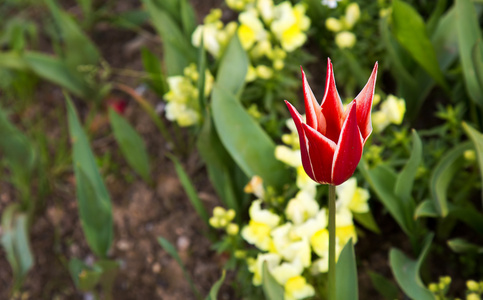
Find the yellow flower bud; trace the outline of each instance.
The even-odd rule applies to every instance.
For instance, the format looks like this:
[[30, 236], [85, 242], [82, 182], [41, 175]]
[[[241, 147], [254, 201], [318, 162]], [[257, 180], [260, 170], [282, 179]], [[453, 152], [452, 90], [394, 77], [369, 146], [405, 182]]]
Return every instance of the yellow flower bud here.
[[342, 23], [337, 19], [332, 17], [327, 19], [326, 20], [325, 25], [327, 29], [333, 32], [338, 32], [342, 30]]
[[270, 79], [273, 75], [273, 70], [269, 67], [264, 65], [260, 65], [256, 67], [256, 70], [257, 76], [263, 79]]
[[220, 223], [218, 218], [212, 217], [209, 220], [209, 224], [214, 228], [220, 228]]
[[435, 283], [430, 283], [428, 287], [430, 291], [434, 293], [438, 292], [438, 285]]
[[348, 31], [344, 31], [339, 33], [338, 33], [335, 38], [335, 42], [338, 47], [342, 49], [347, 48], [351, 48], [355, 45], [356, 41], [356, 37], [354, 33]]
[[467, 281], [466, 283], [468, 290], [476, 292], [479, 291], [479, 285], [476, 281], [472, 280]]
[[218, 206], [213, 209], [213, 214], [215, 217], [222, 218], [225, 216], [226, 212], [226, 210], [222, 207]]
[[227, 234], [231, 235], [234, 236], [232, 235], [237, 235], [239, 231], [239, 227], [238, 225], [234, 223], [230, 223], [226, 228], [226, 230]]
[[471, 161], [475, 161], [476, 157], [476, 154], [474, 150], [468, 150], [464, 151], [464, 158], [468, 161], [473, 162]]
[[349, 5], [348, 5], [346, 9], [345, 20], [346, 24], [349, 29], [353, 27], [353, 25], [357, 22], [360, 17], [360, 9], [358, 4], [354, 2]]
[[229, 222], [233, 220], [236, 214], [236, 213], [233, 209], [229, 209], [226, 213], [225, 217]]
[[470, 293], [472, 294], [468, 294], [466, 297], [466, 300], [479, 300], [481, 299], [479, 295], [475, 293]]

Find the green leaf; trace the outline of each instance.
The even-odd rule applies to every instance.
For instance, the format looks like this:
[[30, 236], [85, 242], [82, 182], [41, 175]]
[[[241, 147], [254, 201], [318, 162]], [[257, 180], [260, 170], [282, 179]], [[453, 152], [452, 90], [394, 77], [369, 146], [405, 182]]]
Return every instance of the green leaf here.
[[481, 32], [474, 4], [469, 0], [455, 0], [456, 14], [456, 26], [458, 33], [458, 41], [461, 65], [462, 65], [466, 88], [469, 95], [472, 100], [479, 105], [483, 107], [483, 92], [480, 86], [476, 72], [476, 66], [473, 61], [473, 48], [481, 38]]
[[411, 155], [408, 161], [402, 170], [397, 177], [395, 188], [395, 193], [402, 201], [406, 205], [411, 204], [411, 191], [413, 190], [413, 186], [416, 174], [422, 159], [422, 143], [416, 131], [413, 128], [412, 133], [412, 143], [413, 143]]
[[201, 36], [201, 43], [198, 50], [198, 72], [199, 76], [197, 84], [198, 94], [199, 92], [199, 98], [198, 98], [200, 110], [203, 112], [206, 112], [207, 103], [205, 93], [205, 82], [206, 78], [207, 62], [206, 53], [204, 47], [204, 39], [202, 34]]
[[2, 215], [2, 227], [3, 233], [1, 237], [1, 243], [5, 251], [7, 259], [13, 271], [13, 291], [19, 290], [26, 276], [34, 263], [34, 259], [32, 254], [29, 240], [28, 223], [28, 219], [27, 214], [20, 212], [20, 206], [17, 204], [10, 204], [5, 209]]
[[262, 286], [265, 296], [268, 300], [283, 300], [284, 298], [284, 288], [277, 282], [268, 269], [267, 262], [263, 261], [262, 272]]
[[76, 258], [70, 260], [68, 265], [71, 276], [75, 284], [78, 289], [85, 292], [92, 291], [96, 286], [99, 282], [102, 274], [102, 268], [96, 265], [90, 266], [87, 265], [82, 261]]
[[397, 178], [395, 173], [389, 167], [382, 165], [377, 165], [374, 169], [368, 170], [364, 167], [359, 168], [361, 172], [376, 194], [378, 198], [383, 204], [402, 229], [409, 235], [413, 234], [411, 230], [414, 224], [411, 223], [412, 219], [408, 219], [404, 207], [401, 203], [400, 199], [393, 193]]
[[215, 283], [210, 290], [210, 292], [208, 296], [207, 295], [206, 300], [217, 300], [218, 298], [218, 293], [225, 279], [226, 272], [224, 269], [221, 278], [217, 281]]
[[193, 281], [191, 277], [184, 266], [184, 265], [181, 259], [174, 246], [167, 240], [162, 237], [158, 237], [158, 242], [167, 253], [172, 256], [181, 268], [183, 272], [183, 274], [185, 278], [188, 282], [192, 291], [198, 299], [202, 299], [199, 292], [195, 286]]
[[465, 239], [461, 238], [453, 238], [455, 239], [448, 240], [447, 243], [451, 250], [457, 253], [483, 253], [483, 247], [469, 242]]
[[226, 91], [236, 96], [240, 94], [245, 83], [246, 73], [247, 73], [249, 64], [248, 57], [240, 42], [237, 34], [235, 34], [230, 41], [222, 57], [216, 78], [216, 82], [219, 87], [223, 87]]
[[218, 83], [214, 87], [212, 95], [212, 106], [214, 122], [221, 141], [234, 160], [249, 178], [257, 174], [262, 177], [266, 185], [279, 188], [288, 181], [288, 177], [287, 170], [283, 164], [275, 158], [274, 153], [275, 149], [275, 145], [268, 135], [260, 126], [246, 111], [231, 93], [224, 89]]
[[30, 190], [31, 180], [34, 175], [37, 160], [37, 156], [34, 148], [30, 140], [17, 128], [8, 120], [8, 115], [0, 109], [0, 155], [5, 162], [11, 173], [10, 176], [12, 182], [19, 191], [21, 192], [23, 209], [26, 209], [31, 206], [30, 204], [32, 200], [30, 196]]
[[436, 209], [432, 200], [425, 200], [418, 205], [415, 211], [414, 216], [415, 219], [418, 219], [422, 217], [436, 217], [439, 215], [437, 210]]
[[366, 228], [376, 233], [380, 233], [380, 230], [370, 210], [369, 212], [365, 213], [352, 213], [355, 220]]
[[181, 20], [183, 31], [185, 35], [188, 40], [191, 40], [192, 34], [197, 26], [196, 21], [196, 16], [194, 12], [193, 8], [190, 3], [186, 0], [181, 0], [179, 3], [180, 9], [179, 7]]
[[397, 299], [398, 297], [399, 291], [397, 287], [389, 280], [385, 277], [375, 272], [373, 272], [369, 271], [368, 273], [370, 277], [372, 283], [374, 287], [386, 300], [390, 300]]
[[172, 161], [174, 163], [176, 172], [191, 203], [200, 217], [201, 217], [206, 224], [209, 224], [208, 219], [209, 221], [209, 216], [191, 181], [189, 177], [186, 173], [178, 159], [174, 156], [170, 154], [166, 154]]
[[197, 145], [198, 150], [207, 167], [207, 169], [210, 180], [213, 184], [220, 198], [228, 208], [234, 209], [239, 216], [239, 201], [236, 195], [241, 195], [242, 191], [236, 192], [233, 180], [235, 171], [238, 167], [228, 153], [222, 144], [214, 125], [210, 112], [207, 110], [202, 128], [198, 136]]
[[474, 47], [473, 46], [472, 54], [472, 58], [477, 77], [480, 89], [481, 90], [483, 91], [483, 41], [482, 39], [478, 39], [478, 40]]
[[29, 67], [20, 54], [15, 51], [11, 51], [7, 52], [0, 52], [0, 67], [2, 68], [6, 68], [21, 71], [28, 71]]
[[182, 75], [185, 67], [191, 63], [196, 61], [196, 50], [191, 43], [191, 39], [187, 38], [180, 27], [181, 25], [177, 23], [167, 11], [160, 8], [151, 0], [143, 0], [144, 5], [148, 11], [151, 17], [151, 20], [156, 30], [160, 35], [163, 43], [164, 53], [164, 59], [168, 76]]
[[86, 35], [82, 31], [74, 19], [60, 9], [55, 0], [45, 0], [54, 20], [59, 35], [59, 39], [64, 43], [64, 57], [65, 61], [70, 68], [76, 68], [80, 65], [95, 65], [99, 62], [100, 54], [96, 47]]
[[450, 9], [440, 18], [436, 28], [431, 38], [431, 40], [437, 55], [437, 59], [442, 70], [447, 70], [454, 61], [458, 56], [458, 33], [457, 29], [455, 25], [456, 21], [456, 10], [453, 5], [451, 9]]
[[336, 295], [338, 300], [358, 300], [358, 291], [357, 270], [353, 245], [352, 237], [346, 244], [342, 250], [338, 258], [336, 268]]
[[[462, 123], [463, 128], [468, 136], [469, 136], [473, 144], [476, 151], [477, 159], [478, 159], [480, 175], [482, 183], [483, 183], [483, 134], [479, 132], [465, 122]], [[483, 195], [482, 198], [483, 200]]]
[[168, 87], [166, 83], [162, 69], [160, 60], [151, 52], [146, 48], [142, 48], [141, 51], [142, 60], [144, 68], [148, 74], [147, 82], [150, 87], [159, 97], [163, 97], [168, 91]]
[[97, 167], [94, 156], [90, 148], [88, 140], [79, 121], [74, 107], [68, 95], [66, 95], [69, 129], [73, 151], [73, 164], [76, 180], [76, 192], [79, 205], [79, 210], [82, 227], [88, 243], [94, 253], [101, 257], [106, 257], [112, 242], [113, 236], [113, 220], [111, 203], [109, 194]]
[[25, 61], [32, 70], [39, 76], [47, 80], [59, 85], [79, 97], [88, 98], [92, 92], [80, 74], [71, 70], [65, 63], [58, 58], [39, 53], [31, 52], [26, 52], [24, 56]]
[[394, 33], [400, 44], [410, 53], [414, 60], [418, 62], [434, 79], [438, 84], [447, 89], [447, 84], [438, 63], [435, 50], [429, 38], [424, 21], [417, 11], [409, 4], [406, 3], [399, 0], [393, 1], [392, 13]]
[[457, 218], [459, 220], [476, 231], [478, 234], [483, 235], [483, 214], [479, 213], [476, 208], [471, 205], [465, 206], [465, 207], [457, 205], [453, 205], [452, 203], [448, 203], [449, 205], [449, 216]]
[[417, 261], [408, 258], [403, 252], [398, 249], [391, 249], [389, 257], [391, 268], [396, 280], [401, 288], [411, 299], [424, 300], [434, 300], [435, 298], [433, 294], [424, 286], [419, 274], [421, 265], [423, 262], [429, 251], [433, 237], [433, 234], [429, 234], [425, 240], [423, 249], [418, 257]]
[[109, 109], [109, 117], [115, 138], [118, 143], [125, 158], [129, 164], [137, 173], [141, 175], [146, 182], [151, 181], [150, 176], [150, 167], [148, 154], [143, 140], [133, 127], [121, 116], [111, 109]]
[[456, 171], [459, 169], [463, 162], [461, 158], [462, 154], [471, 147], [470, 142], [466, 142], [455, 147], [442, 157], [432, 172], [430, 180], [430, 188], [435, 207], [438, 213], [441, 217], [445, 217], [448, 213], [447, 190], [452, 179]]
[[99, 282], [101, 286], [106, 299], [112, 299], [112, 292], [116, 278], [120, 268], [120, 264], [118, 261], [106, 259], [96, 261], [96, 265], [102, 268], [102, 275]]

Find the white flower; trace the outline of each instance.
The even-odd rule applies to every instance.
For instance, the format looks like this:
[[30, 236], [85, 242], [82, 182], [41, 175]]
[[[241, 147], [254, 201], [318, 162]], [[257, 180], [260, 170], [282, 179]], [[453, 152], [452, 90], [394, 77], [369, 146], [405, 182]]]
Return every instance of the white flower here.
[[313, 196], [304, 191], [299, 191], [296, 195], [296, 197], [291, 199], [288, 203], [285, 211], [286, 217], [290, 220], [295, 224], [301, 224], [306, 221], [306, 220], [315, 216], [319, 210], [319, 205], [315, 200]]
[[286, 146], [282, 145], [278, 145], [275, 149], [275, 157], [279, 160], [286, 164], [295, 168], [296, 168], [302, 165], [300, 150], [293, 150], [290, 148]]
[[296, 258], [291, 262], [285, 262], [275, 267], [271, 270], [271, 273], [276, 280], [279, 284], [284, 285], [291, 278], [302, 274], [304, 268], [300, 260], [301, 259]]
[[280, 264], [281, 258], [281, 256], [277, 254], [273, 253], [267, 253], [265, 254], [258, 254], [256, 261], [249, 262], [249, 271], [253, 273], [254, 273], [253, 279], [252, 280], [254, 285], [256, 286], [261, 285], [262, 281], [263, 267], [263, 263], [265, 262], [267, 263], [267, 267], [269, 271], [273, 269]]
[[352, 28], [355, 23], [359, 20], [360, 16], [360, 9], [358, 4], [354, 2], [354, 3], [349, 4], [346, 9], [345, 20], [345, 22], [347, 26], [349, 29]]
[[274, 9], [274, 7], [273, 0], [258, 0], [257, 3], [257, 8], [261, 15], [263, 20], [267, 25], [270, 24], [273, 19]]
[[342, 1], [340, 0], [322, 0], [322, 5], [324, 5], [330, 8], [332, 8], [332, 9], [337, 7], [337, 2]]
[[287, 1], [285, 1], [275, 7], [274, 12], [274, 18], [270, 26], [271, 30], [280, 42], [284, 50], [290, 52], [303, 45], [307, 38], [305, 31], [307, 31], [310, 26], [310, 19], [305, 14], [305, 9], [303, 5], [299, 4], [294, 7]]
[[239, 15], [239, 19], [240, 25], [238, 29], [238, 34], [242, 45], [245, 50], [249, 49], [253, 46], [255, 42], [267, 39], [267, 33], [262, 23], [259, 18], [256, 9], [250, 9], [245, 11]]
[[209, 53], [215, 57], [219, 57], [221, 46], [217, 37], [218, 37], [219, 29], [216, 23], [210, 23], [203, 25], [199, 25], [195, 30], [192, 35], [192, 44], [198, 48], [201, 44], [201, 38], [203, 35], [203, 41], [204, 47]]

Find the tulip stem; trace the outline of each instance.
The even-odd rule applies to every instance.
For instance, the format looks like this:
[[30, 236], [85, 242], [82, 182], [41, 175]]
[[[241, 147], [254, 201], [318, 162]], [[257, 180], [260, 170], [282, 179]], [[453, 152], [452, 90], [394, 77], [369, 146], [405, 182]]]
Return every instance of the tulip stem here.
[[336, 300], [336, 208], [335, 204], [336, 200], [336, 186], [329, 184], [329, 222], [328, 226], [329, 236], [329, 256], [328, 293], [328, 300]]

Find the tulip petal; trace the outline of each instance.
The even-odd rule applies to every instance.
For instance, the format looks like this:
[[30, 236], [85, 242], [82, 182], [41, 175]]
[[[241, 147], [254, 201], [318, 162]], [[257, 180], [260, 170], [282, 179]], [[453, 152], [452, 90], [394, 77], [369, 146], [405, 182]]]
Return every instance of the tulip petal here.
[[310, 160], [315, 177], [317, 182], [323, 184], [331, 183], [332, 163], [334, 153], [336, 149], [336, 145], [334, 142], [327, 138], [317, 131], [310, 127], [305, 124], [302, 124], [309, 146], [308, 151]]
[[340, 133], [342, 125], [343, 115], [343, 108], [341, 100], [336, 87], [332, 63], [328, 58], [327, 66], [326, 83], [324, 97], [322, 101], [321, 109], [322, 113], [325, 118], [327, 124], [328, 124], [325, 135], [328, 138], [337, 143]]
[[285, 102], [288, 108], [296, 126], [299, 138], [301, 154], [302, 162], [303, 167], [307, 174], [312, 180], [316, 181], [308, 153], [308, 142], [306, 137], [302, 126], [303, 120], [301, 116], [292, 104], [285, 100]]
[[368, 81], [365, 86], [355, 99], [357, 103], [357, 122], [363, 138], [363, 142], [364, 144], [372, 131], [371, 112], [377, 75], [378, 63], [376, 62], [371, 75]]
[[357, 107], [356, 100], [353, 100], [347, 108], [348, 112], [341, 131], [340, 138], [337, 145], [333, 159], [332, 170], [332, 184], [339, 185], [348, 179], [354, 172], [362, 156], [363, 143], [363, 139], [357, 124], [357, 113], [356, 115]]
[[303, 87], [305, 108], [306, 120], [306, 124], [324, 134], [326, 129], [326, 121], [324, 117], [321, 112], [321, 108], [316, 99], [308, 83], [305, 73], [301, 67], [302, 78], [303, 80]]

